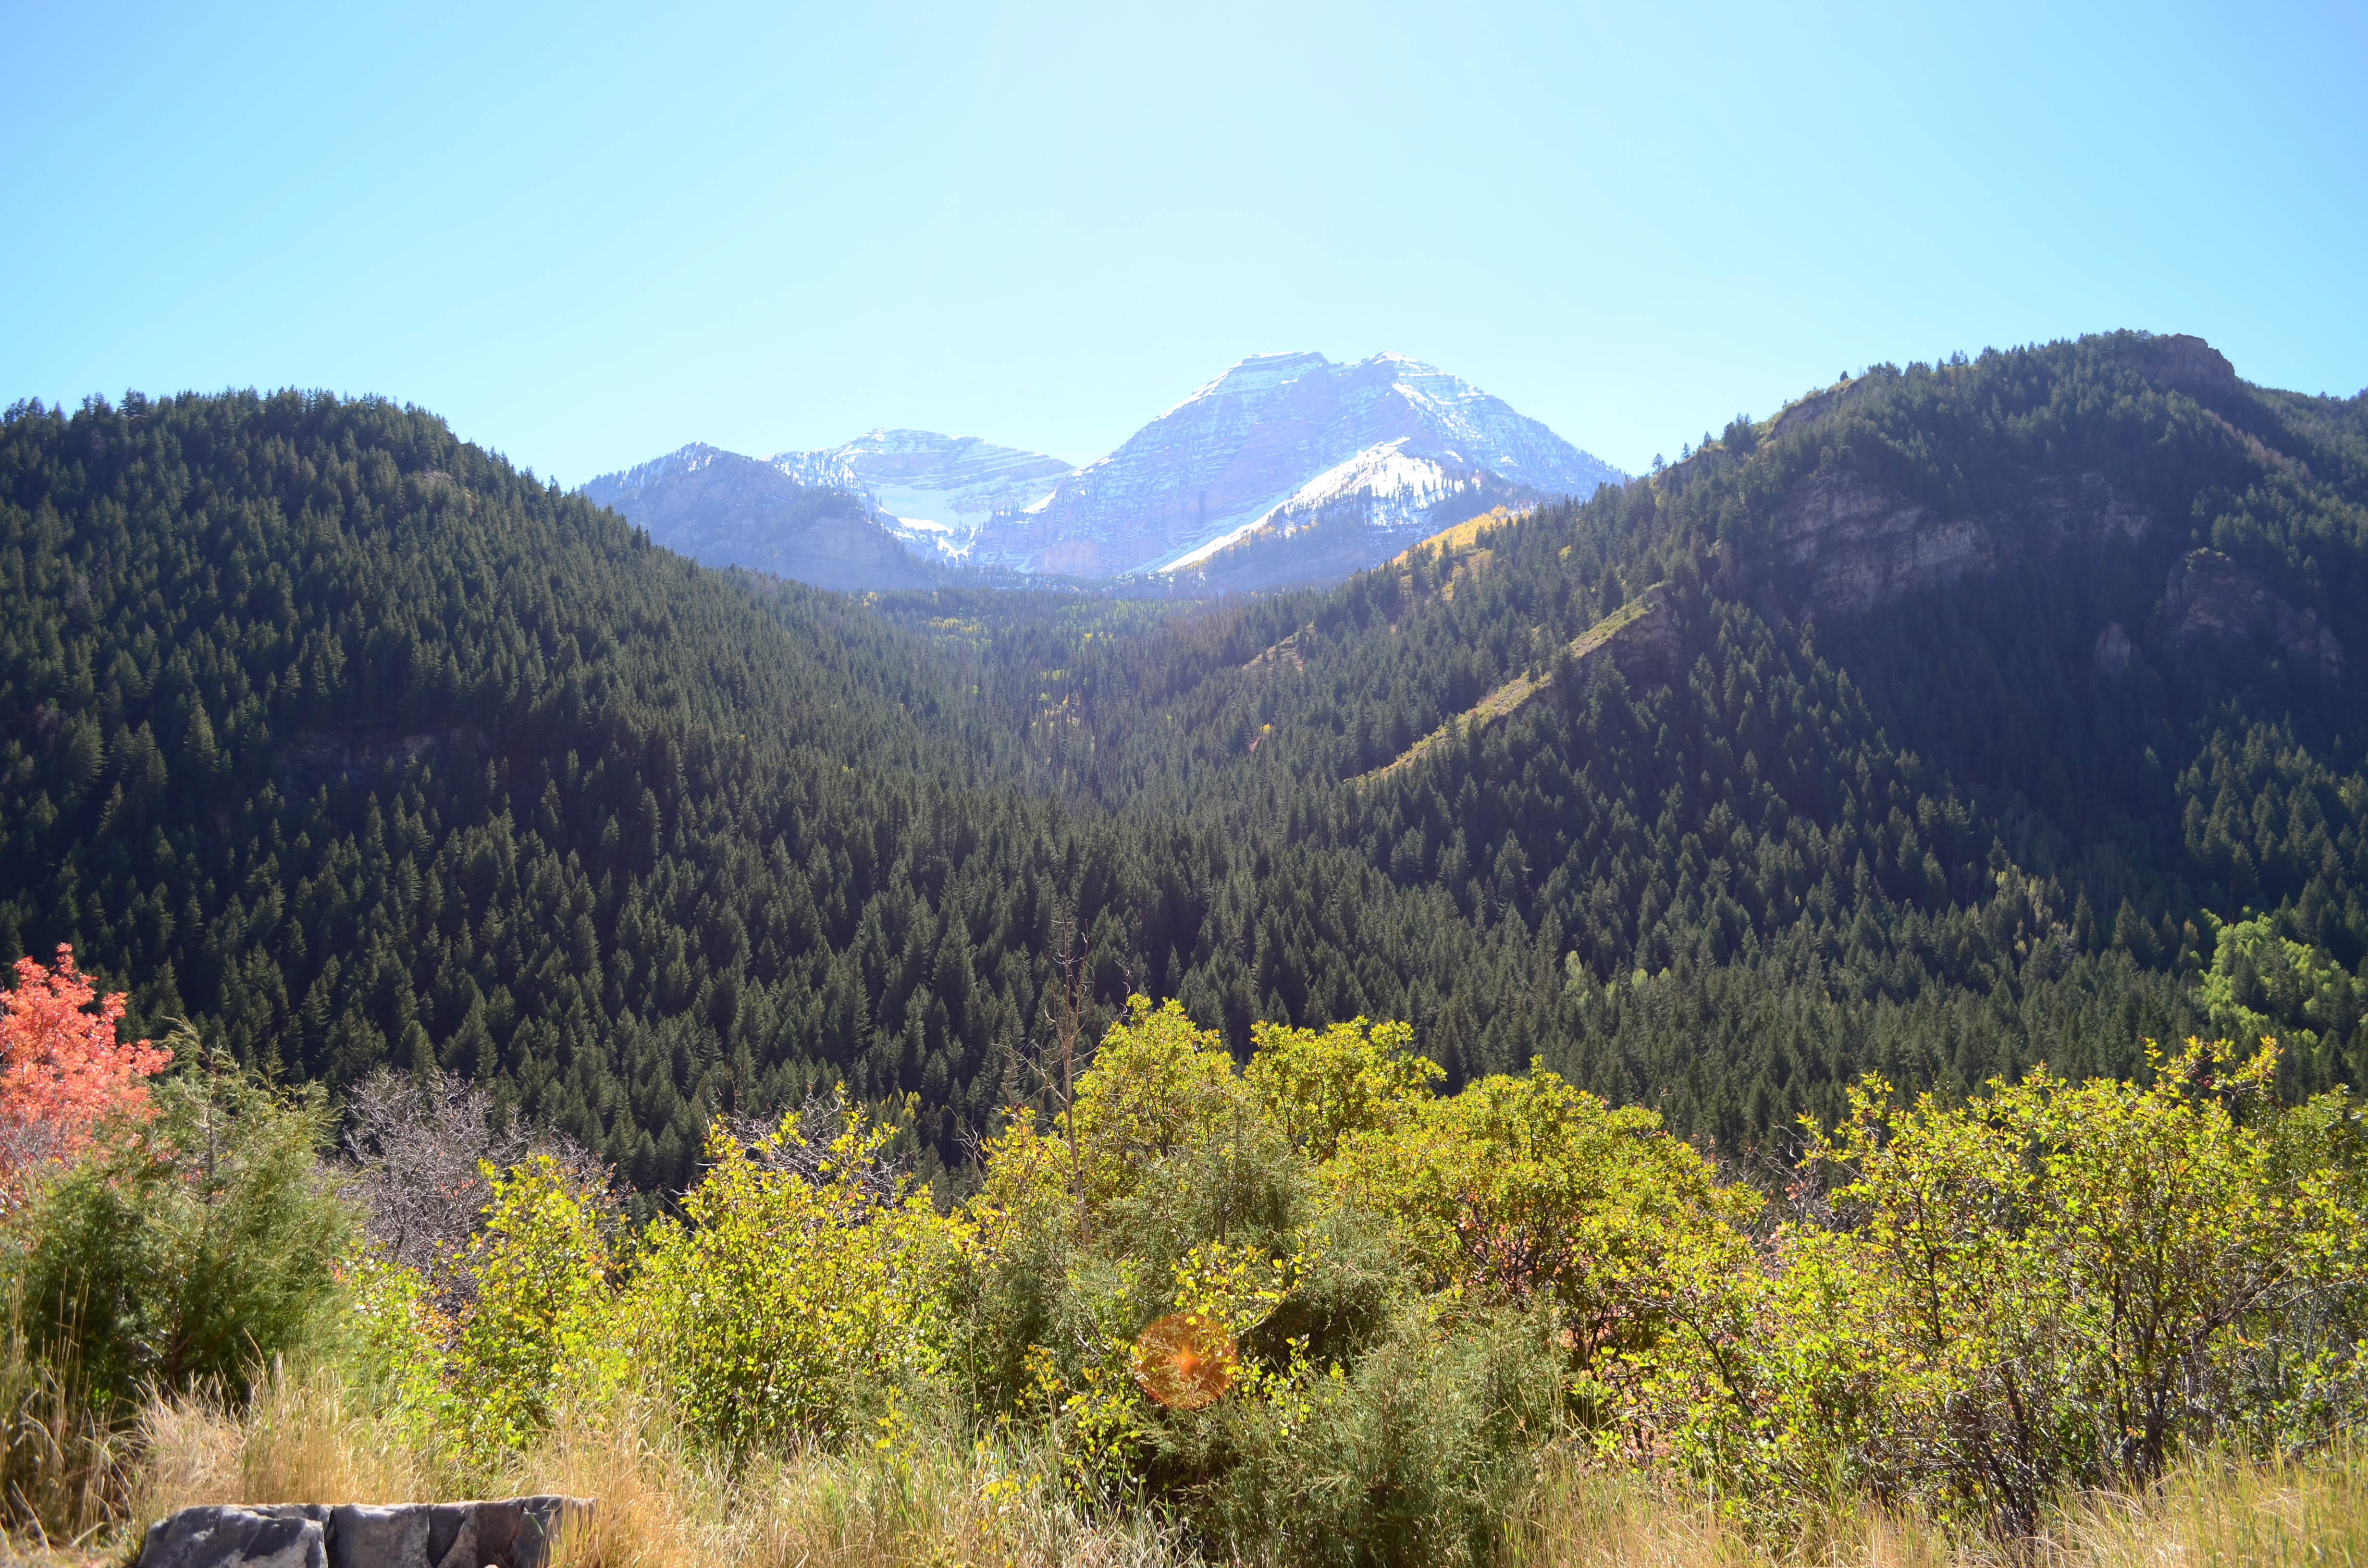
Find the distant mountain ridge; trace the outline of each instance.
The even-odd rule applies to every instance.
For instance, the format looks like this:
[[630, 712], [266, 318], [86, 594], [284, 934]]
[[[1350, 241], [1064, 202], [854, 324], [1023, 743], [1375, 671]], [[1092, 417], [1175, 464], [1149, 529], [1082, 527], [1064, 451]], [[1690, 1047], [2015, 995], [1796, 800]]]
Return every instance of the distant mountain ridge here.
[[1073, 472], [1026, 512], [1020, 545], [1032, 569], [1096, 576], [1191, 568], [1288, 509], [1306, 509], [1367, 494], [1397, 527], [1422, 527], [1430, 510], [1417, 498], [1459, 493], [1486, 472], [1508, 494], [1587, 495], [1620, 472], [1460, 378], [1415, 360], [1386, 352], [1352, 364], [1337, 364], [1314, 352], [1247, 358], [1139, 431], [1110, 455]]
[[581, 488], [586, 499], [611, 508], [648, 530], [654, 541], [710, 566], [740, 566], [845, 592], [933, 586], [942, 574], [886, 526], [869, 495], [819, 467], [799, 473], [776, 463], [694, 443], [661, 458], [590, 482]]
[[[924, 554], [971, 562], [981, 532], [997, 513], [1019, 510], [1048, 492], [1074, 465], [1050, 455], [995, 444], [973, 436], [949, 437], [926, 430], [878, 429], [838, 447], [803, 452], [780, 452], [763, 460], [789, 476], [808, 483], [836, 486], [864, 494], [884, 517], [885, 527]], [[999, 559], [992, 564], [1019, 564]]]
[[[1078, 468], [1043, 453], [913, 429], [880, 429], [838, 447], [733, 460], [771, 471], [772, 481], [743, 470], [727, 488], [711, 472], [720, 452], [700, 444], [588, 483], [584, 493], [652, 529], [654, 539], [707, 560], [759, 567], [830, 587], [902, 587], [932, 562], [1090, 578], [1156, 572], [1196, 575], [1216, 589], [1256, 588], [1333, 579], [1392, 555], [1408, 540], [1497, 506], [1592, 492], [1624, 476], [1497, 398], [1439, 369], [1392, 353], [1345, 365], [1305, 351], [1243, 358], [1098, 460]], [[820, 517], [802, 491], [855, 497], [826, 529], [768, 540], [766, 515]], [[912, 565], [879, 556], [873, 532], [902, 541]], [[860, 580], [865, 562], [876, 562], [878, 580]]]

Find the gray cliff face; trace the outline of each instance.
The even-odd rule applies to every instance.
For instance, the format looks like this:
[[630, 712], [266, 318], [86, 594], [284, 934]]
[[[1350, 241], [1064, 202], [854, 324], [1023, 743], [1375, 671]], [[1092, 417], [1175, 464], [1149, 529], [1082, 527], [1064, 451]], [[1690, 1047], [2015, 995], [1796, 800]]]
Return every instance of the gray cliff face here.
[[2120, 622], [2109, 622], [2100, 631], [2094, 644], [2094, 663], [2100, 673], [2109, 676], [2117, 676], [2126, 670], [2134, 653], [2134, 643]]
[[1775, 508], [1770, 531], [1775, 555], [1799, 590], [1800, 602], [1784, 608], [1794, 615], [1859, 612], [1892, 602], [1908, 592], [1988, 574], [2009, 561], [2052, 557], [2072, 543], [2137, 542], [2152, 526], [2145, 512], [2092, 472], [2069, 483], [2051, 479], [2034, 481], [2012, 507], [2001, 515], [1980, 518], [1948, 518], [1875, 485], [1851, 471], [1819, 472], [1797, 485]]
[[936, 572], [876, 519], [866, 498], [842, 487], [801, 481], [772, 463], [696, 444], [624, 472], [604, 476], [583, 486], [587, 498], [614, 509], [649, 531], [654, 541], [711, 565], [736, 565], [845, 592], [927, 587], [939, 581]]
[[2180, 558], [2169, 570], [2163, 603], [2164, 628], [2172, 642], [2185, 645], [2205, 638], [2239, 642], [2268, 639], [2283, 653], [2339, 681], [2342, 672], [2342, 649], [2333, 631], [2320, 623], [2314, 610], [2295, 608], [2254, 574], [2218, 551], [2201, 548]]
[[1196, 564], [1281, 509], [1310, 509], [1360, 494], [1383, 504], [1400, 495], [1458, 493], [1481, 471], [1526, 494], [1587, 494], [1620, 474], [1497, 399], [1435, 368], [1390, 354], [1343, 366], [1311, 352], [1247, 358], [1136, 433], [1110, 455], [1069, 474], [1042, 501], [993, 528], [996, 552], [1021, 557], [1032, 570], [1099, 576]]

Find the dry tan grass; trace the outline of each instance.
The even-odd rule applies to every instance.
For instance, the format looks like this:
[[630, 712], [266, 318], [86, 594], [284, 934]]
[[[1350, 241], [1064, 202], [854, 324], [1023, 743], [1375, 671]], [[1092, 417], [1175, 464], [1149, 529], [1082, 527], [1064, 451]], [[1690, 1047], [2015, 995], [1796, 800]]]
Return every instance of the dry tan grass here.
[[[1069, 1498], [1026, 1450], [921, 1439], [847, 1455], [807, 1453], [727, 1469], [690, 1449], [657, 1408], [624, 1400], [594, 1415], [562, 1411], [538, 1449], [473, 1488], [359, 1410], [333, 1375], [300, 1369], [277, 1372], [243, 1411], [200, 1398], [159, 1402], [145, 1413], [137, 1434], [143, 1459], [109, 1529], [74, 1542], [29, 1537], [0, 1548], [0, 1557], [53, 1564], [127, 1560], [145, 1523], [179, 1506], [224, 1501], [410, 1501], [461, 1495], [472, 1490], [564, 1493], [599, 1499], [587, 1528], [563, 1544], [570, 1568], [679, 1568], [726, 1561], [757, 1568], [1185, 1568], [1198, 1560], [1149, 1520], [1103, 1517]], [[1498, 1568], [2284, 1568], [2290, 1564], [2368, 1564], [2368, 1466], [2340, 1454], [2300, 1466], [2192, 1463], [2146, 1497], [2091, 1496], [2063, 1508], [2042, 1539], [2009, 1551], [1991, 1541], [1952, 1542], [1930, 1526], [1863, 1506], [1842, 1509], [1781, 1544], [1752, 1540], [1700, 1494], [1643, 1476], [1561, 1462], [1548, 1466]]]
[[2180, 1466], [2146, 1495], [2095, 1494], [2076, 1499], [2058, 1511], [2040, 1539], [2025, 1541], [1953, 1540], [1924, 1520], [1894, 1517], [1865, 1504], [1813, 1522], [1793, 1540], [1758, 1543], [1721, 1517], [1707, 1498], [1639, 1476], [1604, 1473], [1576, 1465], [1557, 1466], [1544, 1476], [1531, 1516], [1499, 1559], [1503, 1568], [2283, 1568], [2339, 1563], [2368, 1568], [2368, 1468], [2346, 1453], [2288, 1466], [2201, 1461]]
[[262, 1500], [300, 1503], [426, 1501], [449, 1494], [452, 1477], [411, 1444], [357, 1409], [340, 1380], [317, 1369], [279, 1367], [259, 1386], [245, 1410], [233, 1411], [219, 1398], [195, 1393], [150, 1403], [139, 1422], [143, 1460], [132, 1495], [132, 1513], [142, 1521], [194, 1505]]
[[2348, 1454], [2290, 1467], [2203, 1462], [2180, 1467], [2147, 1499], [2093, 1496], [2065, 1511], [2048, 1545], [2055, 1562], [2099, 1568], [2285, 1568], [2289, 1565], [2368, 1564], [2368, 1465]]
[[1091, 1518], [1018, 1459], [990, 1448], [962, 1453], [943, 1442], [923, 1440], [844, 1456], [813, 1453], [751, 1462], [733, 1472], [689, 1449], [655, 1408], [628, 1403], [596, 1421], [562, 1415], [545, 1442], [506, 1479], [518, 1492], [559, 1492], [599, 1499], [587, 1528], [566, 1542], [561, 1558], [573, 1568], [677, 1568], [724, 1561], [764, 1568], [871, 1568], [875, 1565], [965, 1565], [969, 1568], [1164, 1568], [1188, 1561], [1167, 1536], [1146, 1522]]

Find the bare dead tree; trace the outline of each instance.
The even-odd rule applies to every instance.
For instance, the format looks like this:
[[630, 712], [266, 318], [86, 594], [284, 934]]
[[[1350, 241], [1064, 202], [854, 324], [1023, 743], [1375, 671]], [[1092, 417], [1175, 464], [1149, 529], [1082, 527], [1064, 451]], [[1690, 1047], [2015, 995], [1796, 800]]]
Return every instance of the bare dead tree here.
[[[842, 1086], [826, 1095], [811, 1091], [791, 1118], [768, 1118], [744, 1114], [725, 1117], [725, 1131], [751, 1153], [751, 1159], [762, 1169], [790, 1174], [817, 1187], [828, 1179], [843, 1180], [870, 1202], [883, 1205], [894, 1202], [905, 1189], [911, 1173], [909, 1161], [882, 1150], [842, 1166], [831, 1164], [830, 1145], [854, 1125], [861, 1112], [848, 1100]], [[786, 1120], [798, 1136], [768, 1145], [764, 1142], [782, 1129]]]
[[474, 1278], [468, 1266], [468, 1244], [492, 1196], [485, 1167], [499, 1173], [535, 1154], [551, 1154], [575, 1187], [609, 1199], [612, 1174], [589, 1153], [564, 1136], [534, 1128], [514, 1108], [504, 1110], [488, 1089], [444, 1070], [419, 1077], [382, 1068], [347, 1092], [344, 1152], [351, 1165], [350, 1187], [365, 1204], [365, 1234], [384, 1259], [419, 1271], [442, 1308], [452, 1312], [474, 1298]]

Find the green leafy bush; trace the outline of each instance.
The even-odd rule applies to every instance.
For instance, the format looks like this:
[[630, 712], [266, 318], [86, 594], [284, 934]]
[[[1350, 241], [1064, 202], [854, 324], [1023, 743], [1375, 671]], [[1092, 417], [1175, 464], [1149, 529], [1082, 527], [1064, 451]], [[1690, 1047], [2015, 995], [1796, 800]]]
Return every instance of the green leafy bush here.
[[853, 1116], [828, 1144], [814, 1148], [792, 1115], [776, 1131], [746, 1145], [718, 1128], [708, 1140], [708, 1174], [683, 1199], [681, 1215], [651, 1225], [620, 1317], [623, 1340], [697, 1433], [728, 1450], [812, 1441], [836, 1448], [878, 1421], [894, 1428], [905, 1396], [927, 1392], [940, 1371], [945, 1345], [945, 1278], [962, 1235], [907, 1179], [878, 1183], [879, 1157], [896, 1130]]
[[[983, 1190], [972, 1204], [953, 1360], [981, 1414], [1049, 1437], [1076, 1485], [1106, 1498], [1141, 1498], [1174, 1511], [1212, 1551], [1310, 1562], [1427, 1562], [1477, 1560], [1509, 1504], [1531, 1449], [1552, 1426], [1556, 1377], [1547, 1327], [1531, 1312], [1439, 1296], [1401, 1262], [1373, 1214], [1337, 1200], [1317, 1163], [1346, 1137], [1380, 1134], [1422, 1114], [1436, 1070], [1408, 1055], [1403, 1026], [1341, 1025], [1325, 1031], [1265, 1028], [1247, 1074], [1176, 1006], [1135, 1000], [1077, 1083], [1073, 1108], [1046, 1128], [1021, 1122], [987, 1147]], [[1137, 1379], [1139, 1335], [1175, 1313], [1215, 1324], [1236, 1348], [1227, 1389], [1205, 1409], [1162, 1405]]]
[[[0, 1229], [0, 1258], [31, 1356], [71, 1370], [95, 1402], [124, 1407], [152, 1389], [186, 1390], [203, 1383], [241, 1390], [258, 1366], [315, 1337], [337, 1292], [335, 1267], [351, 1233], [351, 1213], [335, 1193], [317, 1158], [328, 1143], [329, 1112], [318, 1085], [282, 1093], [243, 1069], [190, 1065], [152, 1084], [154, 1119], [122, 1122], [79, 1161], [60, 1170]], [[186, 1064], [200, 1053], [192, 1044], [178, 1053]]]
[[1740, 1506], [1778, 1512], [1839, 1488], [1872, 1488], [1963, 1524], [2027, 1535], [2066, 1488], [2148, 1483], [2181, 1451], [2217, 1442], [2270, 1453], [2328, 1442], [2366, 1414], [2356, 1363], [2362, 1173], [2354, 1113], [2339, 1096], [2284, 1109], [2269, 1092], [2278, 1068], [2273, 1049], [2244, 1059], [2194, 1041], [2176, 1055], [2151, 1055], [2148, 1083], [2067, 1082], [2041, 1070], [1955, 1108], [1926, 1096], [1902, 1108], [1876, 1079], [1852, 1091], [1850, 1118], [1829, 1136], [1812, 1134], [1810, 1160], [1839, 1174], [1831, 1224], [1781, 1232], [1737, 1286], [1730, 1353], [1660, 1367], [1644, 1407], [1673, 1431], [1687, 1460], [1728, 1485]]
[[521, 1448], [547, 1416], [554, 1391], [563, 1381], [615, 1379], [609, 1327], [614, 1306], [613, 1264], [597, 1197], [549, 1154], [535, 1154], [504, 1173], [489, 1173], [491, 1190], [484, 1224], [471, 1246], [476, 1297], [461, 1313], [449, 1377], [468, 1453], [481, 1463]]

